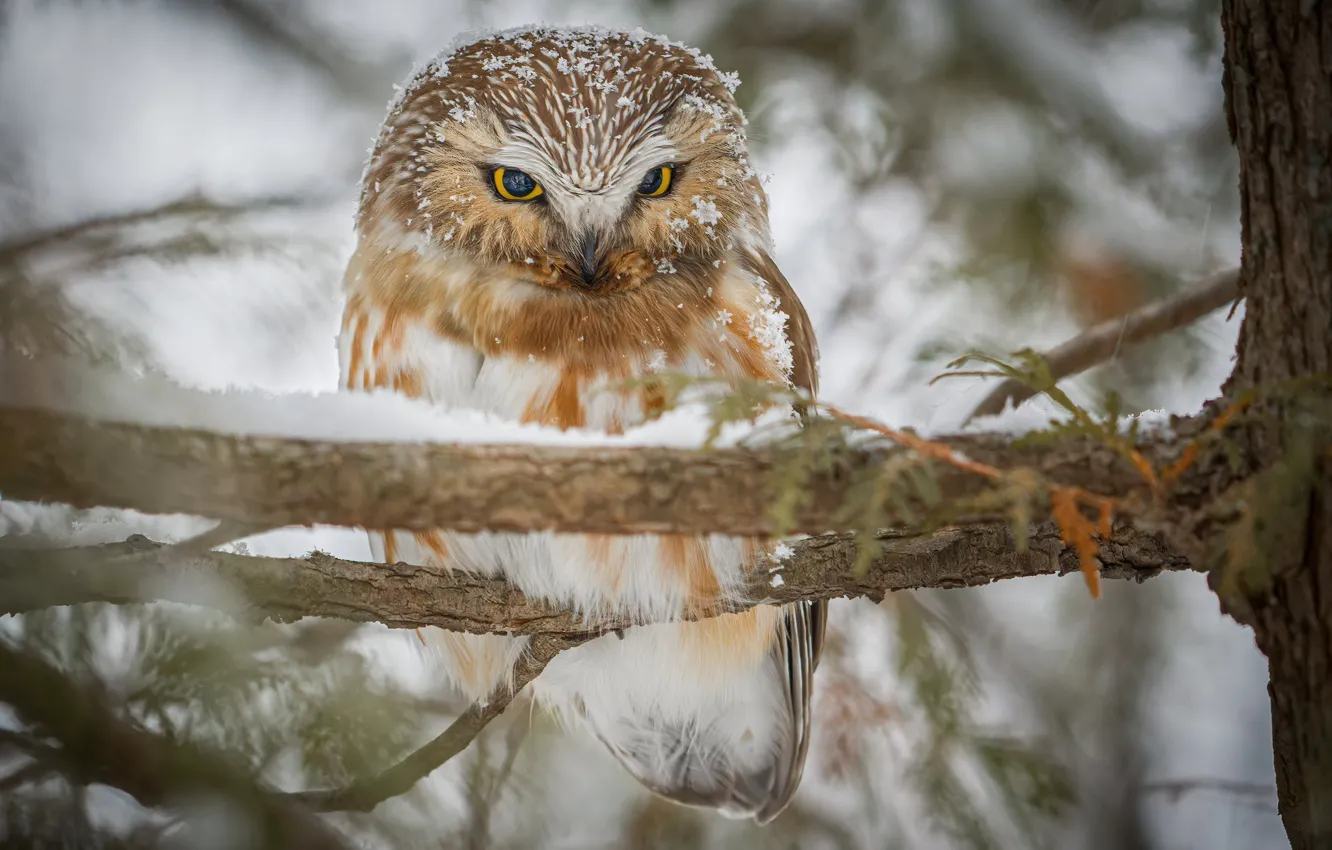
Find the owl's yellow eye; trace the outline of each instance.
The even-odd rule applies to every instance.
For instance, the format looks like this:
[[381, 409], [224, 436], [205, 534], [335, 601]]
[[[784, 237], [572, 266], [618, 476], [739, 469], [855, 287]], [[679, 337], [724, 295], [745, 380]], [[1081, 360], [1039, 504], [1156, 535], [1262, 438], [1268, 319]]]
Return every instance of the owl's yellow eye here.
[[641, 195], [649, 197], [658, 197], [663, 195], [668, 191], [672, 181], [674, 167], [667, 165], [653, 169], [646, 174], [639, 186], [637, 191]]
[[493, 183], [498, 194], [506, 200], [521, 201], [532, 200], [543, 194], [544, 190], [537, 181], [525, 172], [511, 168], [499, 167], [493, 170]]

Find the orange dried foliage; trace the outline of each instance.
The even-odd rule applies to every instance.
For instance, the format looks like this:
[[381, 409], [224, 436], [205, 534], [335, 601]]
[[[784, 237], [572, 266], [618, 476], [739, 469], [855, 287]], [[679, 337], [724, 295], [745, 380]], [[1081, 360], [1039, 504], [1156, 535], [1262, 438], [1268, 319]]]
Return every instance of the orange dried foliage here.
[[1248, 397], [1233, 403], [1217, 417], [1204, 434], [1191, 441], [1185, 448], [1178, 459], [1163, 472], [1162, 479], [1168, 483], [1176, 480], [1193, 465], [1197, 458], [1201, 443], [1203, 437], [1221, 430], [1234, 417], [1249, 407], [1252, 401]]
[[[1099, 544], [1093, 535], [1106, 539], [1110, 538], [1116, 499], [1089, 492], [1079, 487], [1050, 486], [1052, 513], [1065, 544], [1074, 547], [1079, 557], [1080, 567], [1092, 597], [1100, 598], [1100, 579], [1096, 558], [1099, 551]], [[995, 467], [961, 457], [951, 447], [882, 425], [867, 418], [847, 413], [837, 408], [825, 405], [825, 410], [854, 425], [881, 434], [906, 447], [964, 470], [989, 478], [998, 478], [1003, 473]], [[1158, 490], [1160, 483], [1149, 462], [1135, 450], [1131, 454], [1134, 465], [1153, 488]], [[1097, 520], [1094, 525], [1084, 513], [1084, 507], [1097, 511]]]
[[824, 405], [825, 409], [834, 415], [861, 428], [879, 433], [898, 443], [919, 453], [939, 460], [964, 470], [989, 478], [999, 478], [1002, 472], [993, 466], [972, 461], [960, 456], [945, 444], [935, 442], [901, 431], [889, 428], [865, 417], [850, 414], [830, 405]]
[[1156, 495], [1161, 493], [1162, 483], [1149, 461], [1136, 449], [1130, 449], [1128, 456], [1132, 464]]
[[1084, 514], [1082, 492], [1075, 488], [1057, 488], [1051, 494], [1052, 514], [1060, 530], [1061, 538], [1065, 544], [1073, 547], [1078, 554], [1081, 571], [1093, 598], [1100, 598], [1100, 579], [1096, 557], [1099, 551], [1099, 544], [1093, 535], [1099, 533], [1108, 537], [1110, 522], [1110, 501], [1102, 499], [1099, 505], [1098, 523], [1094, 525]]

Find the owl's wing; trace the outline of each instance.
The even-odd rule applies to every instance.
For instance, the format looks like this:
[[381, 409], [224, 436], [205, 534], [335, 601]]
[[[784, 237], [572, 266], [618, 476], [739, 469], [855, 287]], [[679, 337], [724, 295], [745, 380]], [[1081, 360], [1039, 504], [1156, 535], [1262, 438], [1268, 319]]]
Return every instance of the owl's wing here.
[[[773, 784], [771, 795], [754, 817], [760, 823], [766, 823], [777, 815], [787, 804], [800, 782], [809, 744], [813, 677], [823, 647], [827, 617], [827, 601], [793, 603], [783, 606], [785, 629], [774, 650], [778, 656], [778, 669], [787, 671], [784, 686], [790, 710], [789, 740], [782, 742], [778, 773]], [[787, 334], [792, 346], [793, 362], [792, 383], [816, 397], [818, 386], [818, 348], [809, 317], [791, 285], [769, 255], [762, 250], [750, 253], [751, 271], [766, 282], [780, 302], [779, 308], [788, 315]]]
[[793, 603], [783, 607], [784, 631], [773, 651], [777, 654], [779, 676], [785, 666], [784, 690], [790, 713], [790, 726], [785, 731], [787, 738], [780, 743], [781, 759], [768, 797], [754, 816], [759, 824], [767, 823], [783, 810], [799, 785], [807, 755], [810, 736], [813, 678], [823, 646], [827, 611], [827, 601]]
[[[624, 719], [615, 729], [598, 729], [601, 738], [636, 777], [653, 791], [678, 802], [714, 808], [731, 817], [753, 817], [760, 825], [771, 821], [785, 808], [800, 783], [810, 740], [813, 678], [823, 646], [827, 616], [827, 601], [794, 603], [781, 606], [780, 632], [766, 662], [752, 682], [731, 681], [730, 690], [734, 711], [780, 709], [782, 716], [770, 731], [771, 739], [761, 743], [764, 756], [742, 755], [744, 748], [724, 721], [713, 727], [665, 723], [650, 715]], [[743, 259], [749, 271], [765, 281], [788, 317], [787, 332], [793, 347], [793, 383], [813, 395], [817, 388], [817, 348], [808, 316], [787, 280], [766, 253], [754, 252]], [[780, 701], [744, 707], [742, 693], [751, 698]]]
[[795, 386], [808, 392], [812, 398], [817, 395], [818, 387], [817, 369], [819, 352], [809, 317], [791, 285], [765, 250], [755, 250], [746, 253], [743, 262], [747, 269], [768, 284], [773, 294], [780, 302], [779, 308], [788, 316], [786, 331], [792, 346], [793, 361], [792, 382]]
[[[809, 745], [813, 675], [821, 652], [826, 618], [826, 602], [782, 605], [777, 639], [760, 669], [732, 674], [722, 683], [708, 676], [695, 681], [686, 670], [654, 669], [661, 676], [684, 676], [678, 687], [698, 689], [703, 702], [715, 706], [692, 717], [664, 718], [660, 711], [640, 705], [636, 710], [590, 715], [585, 703], [579, 707], [592, 729], [624, 767], [649, 789], [676, 802], [716, 809], [730, 818], [752, 818], [761, 825], [770, 822], [785, 808], [800, 783]], [[646, 652], [642, 646], [651, 639], [678, 645], [678, 630], [698, 628], [697, 624], [681, 623], [626, 637], [625, 650], [632, 658], [661, 660], [659, 652]], [[721, 700], [725, 707], [718, 711], [713, 700]]]

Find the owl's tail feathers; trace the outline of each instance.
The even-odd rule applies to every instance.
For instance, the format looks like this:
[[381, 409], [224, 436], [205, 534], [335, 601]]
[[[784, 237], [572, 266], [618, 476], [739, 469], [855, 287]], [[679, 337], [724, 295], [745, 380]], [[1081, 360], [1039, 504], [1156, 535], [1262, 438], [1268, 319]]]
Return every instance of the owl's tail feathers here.
[[598, 736], [629, 772], [651, 791], [682, 804], [713, 808], [729, 818], [752, 818], [760, 825], [770, 822], [788, 805], [800, 783], [809, 744], [813, 675], [821, 651], [826, 621], [827, 602], [801, 603], [782, 606], [782, 633], [770, 652], [763, 674], [775, 680], [778, 705], [769, 706], [783, 714], [766, 745], [734, 737], [734, 726], [728, 732], [694, 721], [687, 723], [654, 722], [643, 716], [622, 719], [615, 729], [596, 729]]

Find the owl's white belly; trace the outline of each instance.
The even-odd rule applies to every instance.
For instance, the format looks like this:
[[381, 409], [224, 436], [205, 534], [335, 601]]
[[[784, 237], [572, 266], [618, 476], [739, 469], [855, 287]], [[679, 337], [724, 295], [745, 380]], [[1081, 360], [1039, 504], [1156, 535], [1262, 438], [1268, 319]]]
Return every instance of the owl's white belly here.
[[[591, 616], [610, 611], [656, 621], [681, 615], [689, 604], [736, 600], [744, 587], [748, 568], [761, 553], [754, 542], [719, 534], [702, 537], [633, 535], [625, 536], [550, 533], [435, 533], [433, 542], [418, 534], [394, 532], [390, 541], [374, 534], [375, 555], [504, 578], [530, 596], [545, 598]], [[485, 411], [511, 421], [531, 421], [533, 412], [568, 406], [557, 394], [575, 397], [583, 427], [601, 430], [631, 426], [643, 420], [641, 406], [622, 390], [623, 379], [579, 379], [576, 394], [561, 383], [569, 380], [556, 366], [524, 357], [482, 357], [473, 349], [419, 332], [410, 332], [405, 338], [401, 357], [421, 375], [425, 397], [444, 407]], [[648, 374], [645, 360], [630, 367], [630, 377]]]
[[[703, 725], [715, 735], [762, 759], [771, 737], [768, 727], [783, 721], [780, 681], [766, 669], [780, 618], [777, 609], [764, 607], [706, 622], [649, 625], [606, 636], [559, 655], [533, 686], [540, 701], [564, 714], [579, 713], [608, 739], [621, 727], [633, 734], [621, 746], [636, 747], [645, 723], [694, 728]], [[440, 566], [504, 578], [526, 593], [592, 616], [608, 610], [654, 621], [679, 617], [692, 602], [738, 599], [754, 561], [764, 553], [755, 542], [721, 535], [702, 537], [620, 536], [549, 533], [370, 533], [372, 549], [377, 559]], [[396, 365], [414, 372], [424, 396], [445, 407], [481, 410], [519, 422], [550, 401], [564, 379], [558, 367], [523, 357], [482, 357], [476, 350], [413, 329], [405, 334]], [[468, 697], [479, 700], [506, 683], [527, 639], [488, 635], [451, 634], [432, 630], [427, 645], [439, 652], [442, 668]], [[636, 403], [588, 384], [580, 394], [585, 428], [629, 427], [644, 417]], [[363, 336], [364, 356], [352, 358], [353, 335], [344, 332], [341, 341], [344, 387], [361, 390], [372, 385], [374, 368], [359, 376], [351, 366], [358, 361], [370, 363], [371, 332]], [[630, 372], [646, 375], [649, 360], [646, 356]], [[693, 372], [714, 364], [686, 363]]]

